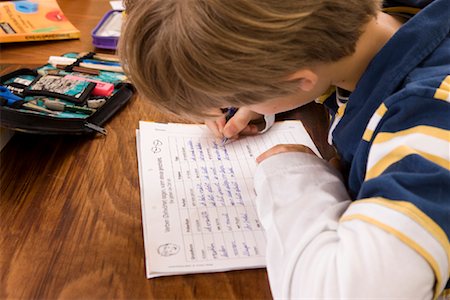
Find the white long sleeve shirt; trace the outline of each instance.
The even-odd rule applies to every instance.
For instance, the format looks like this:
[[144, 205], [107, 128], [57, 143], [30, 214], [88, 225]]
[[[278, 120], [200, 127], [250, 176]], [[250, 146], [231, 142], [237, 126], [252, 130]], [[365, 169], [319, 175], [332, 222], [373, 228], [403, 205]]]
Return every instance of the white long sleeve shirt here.
[[267, 243], [267, 267], [271, 289], [275, 298], [329, 299], [333, 298], [360, 299], [432, 299], [434, 291], [435, 277], [432, 269], [424, 258], [395, 236], [371, 224], [357, 219], [340, 222], [341, 217], [349, 207], [351, 202], [339, 174], [325, 161], [312, 155], [303, 153], [283, 153], [268, 158], [258, 166], [255, 176], [255, 185], [258, 214], [266, 231]]

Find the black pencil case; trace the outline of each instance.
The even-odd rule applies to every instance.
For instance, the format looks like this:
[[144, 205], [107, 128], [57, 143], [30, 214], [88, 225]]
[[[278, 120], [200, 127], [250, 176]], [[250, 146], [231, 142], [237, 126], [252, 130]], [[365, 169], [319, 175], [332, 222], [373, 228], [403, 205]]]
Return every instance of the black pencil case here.
[[[97, 57], [96, 53], [90, 52], [86, 54], [68, 53], [62, 55], [75, 61], [64, 66], [47, 64], [35, 69], [22, 68], [0, 77], [0, 83], [9, 93], [20, 98], [17, 102], [8, 101], [8, 96], [0, 92], [0, 127], [35, 134], [85, 134], [96, 133], [107, 134], [103, 125], [109, 120], [123, 107], [127, 104], [134, 94], [133, 86], [128, 82], [124, 73], [99, 70], [91, 70], [79, 67], [81, 61], [87, 59], [91, 62]], [[100, 95], [93, 93], [98, 85], [110, 87], [109, 94]]]

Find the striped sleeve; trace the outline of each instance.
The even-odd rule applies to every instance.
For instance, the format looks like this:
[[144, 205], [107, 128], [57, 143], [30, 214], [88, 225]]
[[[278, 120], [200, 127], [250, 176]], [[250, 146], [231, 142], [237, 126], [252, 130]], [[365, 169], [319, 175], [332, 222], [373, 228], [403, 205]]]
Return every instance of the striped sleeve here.
[[407, 101], [398, 100], [382, 104], [371, 118], [364, 133], [363, 139], [370, 144], [366, 165], [365, 177], [358, 195], [359, 200], [354, 202], [342, 217], [341, 222], [362, 221], [374, 225], [395, 236], [423, 257], [434, 271], [436, 280], [435, 287], [435, 297], [442, 293], [449, 279], [450, 269], [450, 245], [449, 241], [450, 227], [450, 86], [450, 76], [447, 76], [436, 90], [433, 97], [408, 97]]
[[391, 201], [390, 199], [378, 198], [371, 198], [354, 202], [345, 213], [339, 222], [361, 221], [375, 226], [395, 236], [401, 241], [422, 256], [428, 263], [434, 272], [436, 280], [435, 287], [435, 297], [439, 295], [444, 289], [448, 279], [450, 268], [449, 264], [450, 258], [449, 246], [449, 241], [443, 230], [431, 219], [411, 203], [403, 201]]

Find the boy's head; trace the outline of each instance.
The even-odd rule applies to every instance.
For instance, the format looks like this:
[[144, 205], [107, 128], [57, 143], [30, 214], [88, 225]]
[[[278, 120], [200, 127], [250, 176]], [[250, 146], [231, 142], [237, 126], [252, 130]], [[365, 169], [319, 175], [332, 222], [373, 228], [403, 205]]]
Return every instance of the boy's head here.
[[125, 0], [128, 13], [120, 43], [120, 53], [126, 70], [141, 95], [149, 99], [161, 108], [183, 116], [205, 116], [211, 109], [229, 106], [240, 107], [295, 93], [298, 88], [297, 82], [287, 78], [298, 70], [319, 63], [330, 63], [352, 54], [364, 26], [378, 11], [379, 4], [376, 0], [186, 0]]

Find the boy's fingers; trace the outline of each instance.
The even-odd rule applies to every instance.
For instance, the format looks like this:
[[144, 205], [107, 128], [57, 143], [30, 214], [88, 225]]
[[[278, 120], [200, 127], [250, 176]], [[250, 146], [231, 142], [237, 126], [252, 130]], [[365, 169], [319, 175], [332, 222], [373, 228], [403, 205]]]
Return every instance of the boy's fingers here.
[[[220, 133], [221, 131], [221, 134], [226, 123], [226, 121], [225, 117], [222, 117], [218, 118], [215, 122]], [[221, 135], [223, 136], [222, 133]]]
[[259, 163], [272, 156], [277, 154], [289, 152], [301, 152], [310, 154], [315, 155], [313, 151], [308, 147], [303, 145], [295, 144], [280, 144], [275, 146], [264, 152], [256, 158], [256, 162]]
[[232, 137], [238, 135], [242, 130], [246, 128], [250, 121], [252, 116], [247, 109], [242, 109], [238, 110], [234, 116], [226, 123], [222, 131], [223, 135], [226, 137]]
[[212, 120], [206, 120], [205, 123], [207, 126], [213, 133], [216, 138], [222, 138], [223, 136], [221, 132], [220, 132], [217, 124], [216, 121]]
[[240, 133], [240, 135], [254, 135], [258, 133], [259, 131], [258, 126], [253, 124], [249, 124], [248, 126], [243, 129]]

